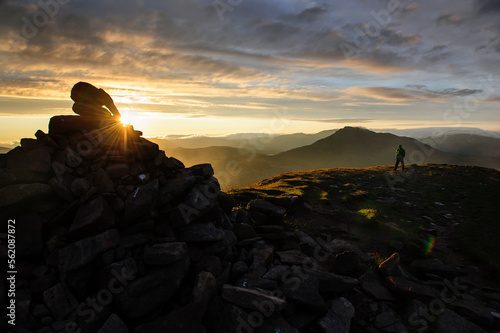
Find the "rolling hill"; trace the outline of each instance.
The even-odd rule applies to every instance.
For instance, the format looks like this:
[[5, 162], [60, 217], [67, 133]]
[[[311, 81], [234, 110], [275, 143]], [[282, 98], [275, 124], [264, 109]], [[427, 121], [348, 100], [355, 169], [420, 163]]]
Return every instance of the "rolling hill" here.
[[386, 165], [389, 170], [395, 159], [395, 148], [400, 144], [407, 150], [405, 164], [440, 163], [474, 165], [497, 169], [500, 169], [500, 157], [486, 157], [449, 153], [424, 144], [415, 139], [386, 133], [378, 133], [365, 129], [350, 127], [346, 127], [329, 136], [309, 145], [289, 150], [272, 156], [264, 155], [258, 149], [226, 147], [212, 147], [193, 149], [177, 148], [165, 149], [167, 155], [174, 156], [188, 165], [211, 162], [223, 188], [240, 187], [283, 172], [336, 167], [364, 167], [380, 165]]
[[434, 138], [430, 137], [419, 140], [425, 142], [434, 147], [442, 151], [458, 154], [475, 156], [490, 157], [500, 157], [500, 139], [482, 135], [461, 133], [462, 134], [450, 134], [440, 138]]

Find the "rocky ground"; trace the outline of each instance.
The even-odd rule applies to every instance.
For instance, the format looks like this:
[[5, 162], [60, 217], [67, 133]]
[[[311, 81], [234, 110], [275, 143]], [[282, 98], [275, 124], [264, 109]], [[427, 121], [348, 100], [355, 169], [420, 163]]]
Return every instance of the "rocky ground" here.
[[[500, 288], [481, 274], [488, 260], [473, 266], [469, 256], [481, 256], [472, 245], [467, 257], [455, 252], [448, 257], [442, 256], [448, 245], [455, 246], [459, 228], [472, 239], [479, 236], [468, 229], [469, 211], [460, 209], [460, 205], [474, 205], [457, 192], [452, 192], [458, 206], [451, 208], [446, 200], [433, 198], [445, 184], [439, 180], [425, 185], [431, 190], [424, 193], [408, 189], [414, 178], [373, 169], [372, 188], [381, 187], [373, 194], [355, 174], [329, 171], [282, 175], [248, 188], [231, 191], [232, 196], [222, 192], [209, 164], [186, 167], [178, 160], [159, 150], [157, 145], [141, 137], [142, 133], [110, 120], [73, 116], [59, 116], [51, 119], [48, 135], [38, 130], [36, 139], [22, 139], [20, 147], [0, 156], [0, 204], [2, 221], [15, 220], [16, 240], [15, 327], [9, 324], [13, 316], [1, 316], [0, 329], [5, 332], [221, 332], [495, 332], [500, 329]], [[2, 264], [0, 288], [1, 304], [6, 307], [11, 297], [6, 293], [12, 287], [7, 280], [8, 241], [2, 238], [0, 255]], [[436, 258], [421, 254], [423, 236], [433, 236]], [[498, 181], [498, 172], [487, 175], [490, 185]], [[422, 170], [436, 174], [437, 170], [425, 165]], [[433, 200], [433, 208], [418, 206]], [[481, 212], [475, 212], [481, 223], [485, 223]], [[470, 174], [477, 176], [481, 171], [471, 168]]]

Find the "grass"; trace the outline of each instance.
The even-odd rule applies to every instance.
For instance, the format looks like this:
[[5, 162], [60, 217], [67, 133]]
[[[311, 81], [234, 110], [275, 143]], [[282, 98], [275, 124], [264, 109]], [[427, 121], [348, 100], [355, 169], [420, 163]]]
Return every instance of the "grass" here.
[[289, 208], [291, 201], [306, 203], [313, 211], [293, 211], [288, 215], [289, 223], [309, 233], [315, 233], [321, 228], [343, 224], [348, 225], [350, 236], [360, 239], [360, 243], [373, 252], [381, 251], [384, 255], [391, 251], [387, 246], [392, 240], [405, 243], [405, 250], [411, 258], [426, 257], [426, 245], [430, 237], [436, 237], [436, 245], [432, 254], [445, 260], [466, 256], [472, 264], [479, 264], [495, 273], [500, 273], [500, 257], [497, 252], [500, 241], [499, 205], [500, 199], [500, 172], [479, 167], [438, 164], [411, 165], [405, 173], [392, 173], [390, 165], [365, 168], [343, 168], [314, 170], [281, 174], [243, 188], [232, 189], [227, 192], [243, 205], [254, 198], [263, 198]]

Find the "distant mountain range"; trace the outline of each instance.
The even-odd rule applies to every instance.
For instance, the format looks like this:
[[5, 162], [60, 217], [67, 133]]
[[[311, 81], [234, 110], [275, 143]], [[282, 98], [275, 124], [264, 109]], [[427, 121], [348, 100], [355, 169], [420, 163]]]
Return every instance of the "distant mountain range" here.
[[250, 146], [240, 148], [230, 147], [214, 147], [191, 149], [162, 147], [168, 155], [177, 157], [188, 165], [202, 163], [212, 163], [217, 177], [224, 188], [243, 186], [270, 176], [284, 172], [334, 167], [363, 167], [379, 165], [392, 165], [395, 160], [395, 149], [400, 143], [406, 150], [406, 163], [440, 163], [474, 165], [492, 168], [500, 170], [500, 157], [493, 154], [480, 155], [464, 154], [463, 151], [470, 151], [474, 145], [485, 145], [487, 141], [494, 145], [496, 141], [486, 137], [478, 137], [467, 149], [459, 150], [460, 137], [448, 136], [447, 141], [454, 152], [449, 152], [423, 143], [413, 138], [399, 136], [387, 133], [378, 133], [362, 128], [345, 127], [328, 136], [308, 145], [291, 149], [274, 155], [267, 155]]
[[6, 153], [12, 149], [13, 148], [1, 147], [0, 148], [0, 154]]
[[273, 135], [262, 133], [248, 133], [236, 134], [220, 137], [199, 136], [180, 138], [175, 136], [164, 138], [148, 138], [159, 145], [161, 149], [167, 149], [176, 147], [185, 148], [203, 148], [215, 146], [223, 146], [244, 149], [256, 149], [262, 154], [274, 154], [298, 147], [311, 144], [336, 132], [337, 129], [324, 131], [314, 134], [307, 134], [301, 133], [278, 135]]

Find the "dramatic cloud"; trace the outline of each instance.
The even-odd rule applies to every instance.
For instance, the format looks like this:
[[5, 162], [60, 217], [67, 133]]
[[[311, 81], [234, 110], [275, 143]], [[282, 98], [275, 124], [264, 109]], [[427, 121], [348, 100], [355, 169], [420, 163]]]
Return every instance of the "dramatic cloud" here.
[[[83, 79], [110, 91], [121, 107], [150, 114], [181, 115], [188, 117], [243, 117], [268, 119], [276, 108], [287, 108], [291, 119], [309, 119], [325, 123], [343, 123], [342, 119], [361, 121], [390, 120], [411, 120], [412, 112], [426, 102], [426, 110], [441, 110], [444, 103], [460, 103], [460, 99], [481, 94], [482, 109], [470, 117], [477, 122], [492, 122], [494, 96], [500, 95], [500, 39], [499, 2], [491, 0], [446, 0], [438, 2], [386, 1], [266, 0], [243, 1], [183, 0], [162, 1], [148, 0], [99, 1], [93, 0], [57, 1], [3, 0], [0, 4], [0, 90], [0, 115], [59, 113], [63, 107], [59, 101], [67, 101], [72, 84]], [[51, 100], [43, 110], [34, 110], [33, 98]]]

